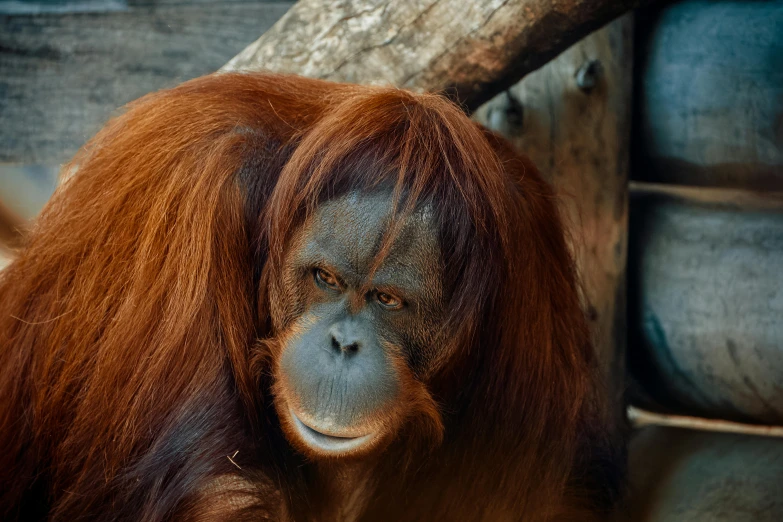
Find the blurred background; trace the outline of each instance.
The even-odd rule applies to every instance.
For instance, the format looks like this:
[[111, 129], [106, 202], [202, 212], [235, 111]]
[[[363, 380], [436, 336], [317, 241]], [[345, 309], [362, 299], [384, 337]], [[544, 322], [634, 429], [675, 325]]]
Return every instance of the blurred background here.
[[118, 107], [145, 94], [216, 70], [275, 23], [294, 2], [235, 0], [225, 2], [202, 0], [0, 0], [0, 200], [7, 209], [25, 219], [35, 215], [54, 190], [59, 169], [105, 122]]
[[[631, 450], [634, 520], [783, 520], [783, 306], [783, 1], [779, 0], [650, 2], [602, 27], [476, 109], [473, 117], [506, 137], [534, 161], [559, 191], [562, 209], [572, 227], [573, 246], [585, 285], [584, 303], [619, 405], [629, 405], [634, 431]], [[43, 206], [56, 187], [59, 169], [121, 106], [137, 97], [219, 69], [260, 37], [296, 4], [287, 1], [131, 0], [0, 0], [0, 264], [9, 262], [22, 230]], [[424, 33], [421, 42], [438, 41], [439, 34]], [[350, 10], [351, 2], [322, 2]]]

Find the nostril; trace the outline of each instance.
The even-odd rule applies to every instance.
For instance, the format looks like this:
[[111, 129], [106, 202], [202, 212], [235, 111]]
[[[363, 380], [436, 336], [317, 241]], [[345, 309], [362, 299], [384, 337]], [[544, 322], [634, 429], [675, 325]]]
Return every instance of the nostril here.
[[353, 354], [357, 353], [360, 349], [362, 345], [362, 341], [363, 337], [355, 325], [351, 322], [343, 321], [343, 322], [333, 325], [328, 332], [330, 338], [331, 350], [336, 353]]

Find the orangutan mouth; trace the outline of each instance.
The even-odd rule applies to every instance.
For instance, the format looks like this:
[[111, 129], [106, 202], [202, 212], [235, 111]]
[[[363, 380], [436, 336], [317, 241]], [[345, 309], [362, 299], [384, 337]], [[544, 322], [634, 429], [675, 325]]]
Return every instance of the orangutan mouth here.
[[292, 409], [289, 409], [295, 427], [299, 435], [307, 445], [322, 452], [335, 454], [349, 452], [363, 446], [370, 441], [374, 437], [372, 433], [363, 436], [353, 437], [338, 436], [324, 433], [306, 424], [296, 415]]

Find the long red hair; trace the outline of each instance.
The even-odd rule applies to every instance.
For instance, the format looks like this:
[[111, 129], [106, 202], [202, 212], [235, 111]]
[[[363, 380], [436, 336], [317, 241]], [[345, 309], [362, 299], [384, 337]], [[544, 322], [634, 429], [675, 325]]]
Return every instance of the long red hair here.
[[[608, 469], [615, 455], [606, 435], [590, 337], [579, 303], [573, 266], [551, 190], [532, 165], [442, 97], [384, 88], [351, 86], [270, 74], [217, 74], [144, 97], [111, 122], [64, 168], [70, 175], [45, 208], [18, 259], [1, 274], [0, 289], [0, 459], [0, 513], [14, 515], [39, 492], [48, 500], [52, 519], [159, 520], [196, 514], [209, 481], [232, 473], [259, 487], [249, 493], [268, 505], [271, 491], [281, 491], [289, 513], [300, 516], [318, 508], [306, 492], [309, 478], [278, 432], [269, 404], [263, 340], [273, 337], [268, 291], [282, 272], [283, 252], [295, 227], [323, 200], [351, 190], [386, 185], [393, 187], [399, 221], [422, 200], [431, 203], [439, 229], [450, 297], [445, 329], [454, 345], [434, 375], [422, 375], [440, 404], [446, 428], [444, 442], [403, 472], [396, 464], [411, 447], [403, 437], [379, 459], [375, 491], [365, 516], [373, 520], [396, 516], [423, 520], [497, 518], [541, 520], [600, 512], [613, 487], [611, 476], [598, 489], [584, 477], [595, 468]], [[237, 451], [243, 466], [224, 457]]]

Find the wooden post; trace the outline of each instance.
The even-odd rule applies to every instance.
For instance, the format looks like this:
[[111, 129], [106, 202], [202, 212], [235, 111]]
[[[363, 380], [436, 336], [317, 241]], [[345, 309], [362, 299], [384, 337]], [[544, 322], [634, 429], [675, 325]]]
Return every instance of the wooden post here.
[[533, 73], [479, 109], [475, 115], [478, 120], [506, 135], [518, 150], [529, 156], [557, 189], [563, 214], [569, 226], [570, 238], [583, 286], [584, 306], [594, 332], [594, 340], [603, 365], [621, 401], [626, 336], [625, 295], [628, 213], [628, 187], [632, 60], [632, 15], [626, 15], [575, 44], [550, 63]]

